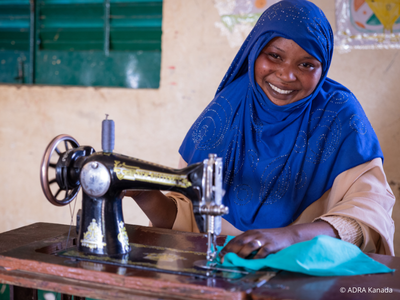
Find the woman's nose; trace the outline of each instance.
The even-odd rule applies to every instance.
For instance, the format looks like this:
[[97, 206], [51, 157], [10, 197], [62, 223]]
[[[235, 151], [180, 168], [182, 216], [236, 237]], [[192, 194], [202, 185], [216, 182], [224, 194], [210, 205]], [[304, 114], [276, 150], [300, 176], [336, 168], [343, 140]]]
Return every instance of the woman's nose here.
[[296, 79], [295, 73], [292, 67], [290, 66], [282, 66], [277, 72], [277, 77], [283, 81], [288, 82], [295, 81]]

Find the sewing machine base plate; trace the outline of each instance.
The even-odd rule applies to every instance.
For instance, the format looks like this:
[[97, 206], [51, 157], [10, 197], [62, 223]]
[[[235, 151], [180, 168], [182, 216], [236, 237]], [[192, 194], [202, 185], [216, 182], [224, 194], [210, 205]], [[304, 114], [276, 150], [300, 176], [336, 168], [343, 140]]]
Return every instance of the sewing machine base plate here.
[[118, 266], [122, 268], [136, 268], [168, 273], [200, 277], [213, 277], [229, 279], [239, 279], [251, 273], [241, 269], [223, 269], [211, 266], [207, 267], [207, 262], [205, 259], [206, 253], [188, 250], [183, 250], [164, 247], [130, 243], [131, 250], [128, 254], [121, 258], [112, 258], [104, 256], [90, 255], [86, 255], [79, 251], [75, 247], [60, 251], [56, 255], [61, 257], [65, 257], [79, 261], [83, 261], [102, 264], [110, 264]]

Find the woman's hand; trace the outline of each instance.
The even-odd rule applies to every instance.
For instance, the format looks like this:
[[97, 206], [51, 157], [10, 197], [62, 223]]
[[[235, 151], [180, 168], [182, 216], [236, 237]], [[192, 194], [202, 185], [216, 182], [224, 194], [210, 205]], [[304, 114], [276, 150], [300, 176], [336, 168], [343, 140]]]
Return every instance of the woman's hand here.
[[268, 229], [261, 229], [249, 230], [234, 238], [221, 250], [220, 255], [223, 261], [223, 257], [226, 253], [231, 252], [236, 253], [239, 257], [246, 258], [255, 251], [257, 252], [253, 259], [263, 258], [272, 253], [275, 253], [293, 244], [311, 239], [318, 235], [327, 235], [333, 237], [339, 238], [337, 231], [328, 223], [324, 221], [315, 221], [317, 222], [289, 226], [280, 228]]
[[293, 244], [295, 240], [294, 235], [290, 227], [283, 227], [285, 228], [267, 229], [259, 229], [247, 231], [231, 240], [220, 252], [220, 256], [222, 257], [229, 252], [234, 252], [240, 257], [245, 258], [255, 251], [257, 252], [253, 259], [263, 258], [272, 253], [275, 253]]

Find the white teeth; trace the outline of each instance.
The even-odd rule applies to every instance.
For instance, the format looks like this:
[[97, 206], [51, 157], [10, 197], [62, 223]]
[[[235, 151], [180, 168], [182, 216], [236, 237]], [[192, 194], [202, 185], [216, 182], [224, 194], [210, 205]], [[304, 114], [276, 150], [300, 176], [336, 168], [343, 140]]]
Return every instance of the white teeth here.
[[270, 83], [269, 82], [270, 87], [275, 91], [281, 94], [288, 94], [294, 91], [292, 90], [282, 90], [275, 86]]

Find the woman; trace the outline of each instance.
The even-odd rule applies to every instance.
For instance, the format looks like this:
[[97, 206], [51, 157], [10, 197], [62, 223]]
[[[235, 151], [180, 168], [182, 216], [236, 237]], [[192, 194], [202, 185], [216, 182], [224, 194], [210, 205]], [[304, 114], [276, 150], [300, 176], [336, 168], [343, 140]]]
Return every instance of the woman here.
[[[322, 234], [343, 239], [360, 247], [363, 251], [394, 255], [393, 245], [394, 225], [390, 215], [395, 199], [386, 180], [382, 165], [383, 157], [378, 140], [358, 101], [348, 89], [327, 77], [333, 53], [333, 34], [329, 23], [321, 10], [309, 1], [289, 0], [277, 3], [265, 11], [243, 44], [221, 83], [213, 100], [198, 118], [187, 134], [179, 150], [183, 160], [181, 167], [201, 161], [208, 157], [208, 153], [215, 153], [224, 160], [224, 187], [226, 191], [223, 201], [230, 209], [222, 225], [222, 234], [236, 235], [220, 253], [234, 252], [245, 258], [254, 251], [258, 251], [255, 258], [261, 258], [294, 244]], [[145, 201], [149, 193], [135, 194], [135, 199], [148, 215], [154, 226], [169, 227], [179, 230], [193, 231], [197, 230], [191, 211], [190, 201], [178, 193], [171, 193], [165, 196], [158, 192], [151, 192], [153, 201]], [[155, 212], [154, 206], [163, 211]], [[157, 213], [163, 213], [166, 218], [162, 217]]]

